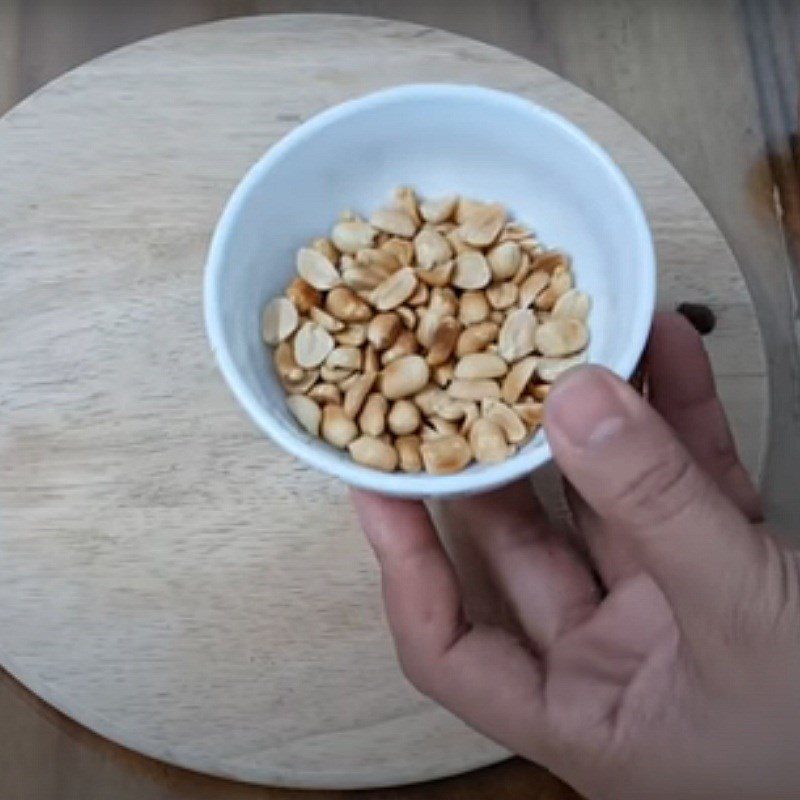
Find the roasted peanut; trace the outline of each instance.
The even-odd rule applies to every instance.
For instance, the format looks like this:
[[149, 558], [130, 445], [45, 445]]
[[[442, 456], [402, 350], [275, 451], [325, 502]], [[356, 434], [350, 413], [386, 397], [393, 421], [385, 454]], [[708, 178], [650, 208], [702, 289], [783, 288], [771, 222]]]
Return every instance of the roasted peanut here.
[[483, 417], [495, 423], [503, 430], [506, 440], [511, 444], [518, 444], [524, 440], [527, 434], [526, 428], [522, 420], [510, 406], [498, 400], [483, 400], [481, 412]]
[[500, 311], [506, 310], [515, 304], [517, 300], [519, 291], [518, 287], [513, 283], [509, 281], [504, 283], [494, 284], [486, 289], [486, 296], [490, 306], [495, 310]]
[[357, 220], [345, 220], [334, 226], [331, 237], [335, 246], [343, 253], [356, 254], [359, 250], [371, 247], [378, 232], [372, 226], [365, 222]]
[[321, 423], [321, 430], [322, 438], [335, 447], [343, 449], [358, 436], [358, 427], [354, 421], [347, 416], [340, 405], [328, 404], [322, 408]]
[[588, 332], [586, 326], [580, 319], [573, 317], [552, 317], [537, 328], [535, 337], [537, 349], [545, 356], [552, 357], [558, 357], [570, 355], [584, 348], [588, 341]]
[[521, 283], [519, 294], [519, 304], [520, 308], [526, 308], [533, 304], [537, 299], [547, 288], [550, 281], [550, 277], [545, 271], [534, 271]]
[[465, 414], [460, 429], [461, 435], [468, 436], [474, 423], [479, 419], [480, 415], [477, 402], [464, 402]]
[[454, 422], [443, 418], [437, 415], [428, 418], [428, 429], [423, 431], [423, 438], [430, 438], [455, 435], [459, 433], [459, 426]]
[[444, 264], [451, 259], [453, 252], [448, 240], [433, 228], [424, 228], [415, 236], [414, 245], [417, 263], [421, 270], [429, 270], [438, 265]]
[[367, 329], [367, 338], [376, 350], [382, 351], [392, 346], [404, 328], [400, 316], [395, 312], [384, 312], [376, 315], [369, 323]]
[[417, 227], [422, 224], [422, 219], [419, 208], [418, 200], [413, 189], [409, 187], [404, 186], [397, 188], [394, 192], [394, 206], [409, 216]]
[[411, 241], [394, 237], [387, 240], [385, 243], [381, 244], [379, 249], [390, 254], [395, 257], [401, 266], [408, 266], [413, 263], [414, 255], [414, 249]]
[[352, 371], [343, 379], [338, 384], [341, 390], [346, 394], [355, 383], [362, 377], [362, 373]]
[[435, 367], [444, 364], [453, 354], [461, 329], [459, 322], [453, 316], [446, 316], [440, 320], [433, 334], [427, 357], [428, 364]]
[[414, 395], [413, 399], [415, 403], [426, 417], [433, 416], [436, 412], [436, 405], [443, 398], [447, 397], [446, 393], [436, 385], [428, 385], [419, 392]]
[[363, 363], [362, 368], [365, 373], [379, 373], [381, 365], [379, 357], [376, 349], [370, 344], [364, 348], [363, 355]]
[[395, 444], [399, 459], [399, 466], [402, 471], [411, 473], [421, 471], [423, 466], [420, 451], [421, 440], [419, 436], [415, 435], [405, 435], [396, 437]]
[[508, 314], [499, 332], [498, 339], [498, 352], [507, 362], [512, 363], [532, 353], [536, 346], [536, 338], [537, 323], [533, 312], [528, 309], [518, 309]]
[[459, 306], [459, 321], [465, 326], [467, 326], [485, 321], [488, 317], [490, 312], [490, 307], [485, 291], [467, 291], [462, 295]]
[[453, 285], [461, 289], [479, 289], [488, 285], [492, 276], [487, 260], [481, 252], [473, 250], [468, 250], [459, 254], [455, 260], [455, 267], [452, 278]]
[[370, 290], [375, 289], [387, 276], [380, 271], [372, 267], [355, 264], [349, 264], [341, 268], [342, 281], [348, 287], [355, 291]]
[[369, 467], [390, 473], [396, 469], [398, 461], [398, 453], [392, 445], [372, 436], [362, 435], [348, 444], [349, 451], [354, 461]]
[[341, 404], [342, 395], [341, 391], [337, 385], [333, 383], [318, 383], [308, 391], [308, 396], [320, 405], [324, 405], [330, 403], [337, 404]]
[[334, 348], [335, 344], [334, 340], [329, 332], [316, 322], [308, 321], [301, 326], [294, 338], [294, 358], [298, 365], [306, 369], [320, 366]]
[[262, 319], [262, 337], [267, 344], [276, 345], [289, 337], [297, 328], [299, 321], [298, 311], [293, 302], [285, 297], [279, 297], [273, 299], [265, 306]]
[[346, 390], [343, 405], [343, 410], [346, 416], [351, 419], [355, 419], [358, 415], [377, 378], [377, 373], [365, 373], [357, 377], [352, 384]]
[[334, 264], [318, 251], [310, 248], [301, 248], [298, 252], [296, 265], [299, 276], [316, 289], [323, 291], [331, 289], [341, 282], [341, 277]]
[[573, 317], [585, 322], [588, 316], [590, 305], [590, 301], [588, 295], [575, 289], [570, 289], [559, 297], [552, 309], [552, 317]]
[[413, 332], [409, 330], [405, 330], [398, 336], [393, 345], [384, 351], [381, 355], [381, 361], [382, 365], [387, 366], [400, 358], [416, 353], [419, 348], [419, 343]]
[[465, 355], [455, 365], [455, 378], [473, 380], [487, 379], [503, 377], [509, 369], [505, 360], [496, 354], [485, 352]]
[[480, 418], [475, 421], [471, 428], [469, 435], [469, 444], [476, 460], [480, 463], [497, 463], [506, 459], [513, 451], [507, 443], [502, 429], [494, 422], [485, 418]]
[[520, 266], [522, 258], [522, 252], [518, 244], [512, 241], [508, 241], [497, 245], [488, 253], [487, 258], [493, 276], [496, 281], [503, 281], [510, 280], [517, 272]]
[[387, 420], [390, 431], [396, 435], [404, 435], [414, 433], [419, 427], [421, 423], [421, 415], [419, 409], [411, 400], [402, 399], [396, 401], [392, 406], [389, 412]]
[[456, 255], [459, 255], [465, 252], [472, 251], [472, 248], [463, 241], [459, 234], [458, 229], [452, 229], [444, 235]]
[[503, 229], [499, 238], [499, 241], [514, 241], [518, 242], [531, 236], [530, 230], [524, 226], [516, 222], [507, 222]]
[[285, 296], [269, 300], [262, 312], [262, 339], [272, 347], [276, 374], [287, 395], [287, 407], [307, 433], [349, 452], [354, 462], [379, 470], [447, 474], [464, 468], [472, 461], [492, 464], [509, 457], [532, 437], [542, 422], [543, 403], [553, 381], [562, 373], [587, 359], [589, 296], [575, 288], [569, 258], [559, 250], [545, 250], [531, 230], [508, 219], [502, 205], [455, 197], [420, 201], [409, 186], [396, 189], [391, 204], [372, 213], [369, 223], [351, 211], [343, 212], [329, 235], [297, 250], [297, 275], [286, 288]]
[[437, 287], [431, 290], [429, 305], [429, 310], [442, 316], [458, 316], [459, 300], [454, 290], [449, 287]]
[[373, 227], [381, 231], [404, 238], [410, 238], [414, 236], [417, 226], [414, 220], [410, 215], [399, 209], [379, 209], [370, 217], [370, 222]]
[[479, 401], [488, 398], [500, 398], [500, 388], [496, 381], [491, 379], [459, 379], [455, 378], [450, 384], [446, 390], [451, 397], [458, 400]]
[[333, 335], [336, 341], [340, 345], [360, 347], [366, 341], [367, 333], [367, 328], [365, 324], [361, 323], [350, 323], [344, 330]]
[[282, 385], [288, 394], [306, 394], [316, 383], [320, 376], [320, 370], [314, 369], [304, 371], [300, 379], [293, 381], [282, 381]]
[[569, 270], [570, 263], [568, 256], [560, 251], [547, 251], [539, 254], [533, 259], [533, 268], [536, 270], [541, 270], [548, 274], [553, 273], [557, 268], [562, 267]]
[[530, 402], [514, 404], [513, 409], [514, 411], [527, 427], [529, 429], [535, 429], [542, 424], [544, 406], [542, 402]]
[[499, 327], [495, 322], [487, 321], [469, 326], [462, 331], [457, 342], [456, 349], [456, 356], [461, 357], [473, 353], [479, 352], [483, 350], [497, 339]]
[[455, 400], [443, 393], [443, 396], [439, 398], [434, 402], [433, 407], [434, 414], [430, 414], [426, 416], [438, 416], [449, 421], [456, 421], [464, 418], [467, 414], [470, 403], [466, 401]]
[[533, 271], [530, 257], [525, 253], [523, 253], [519, 268], [514, 276], [513, 275], [512, 282], [520, 287]]
[[524, 254], [533, 259], [541, 255], [544, 250], [540, 242], [535, 237], [529, 236], [519, 241], [519, 244]]
[[429, 296], [429, 286], [423, 282], [418, 281], [416, 288], [410, 297], [406, 300], [406, 304], [411, 307], [415, 307], [423, 305], [428, 302]]
[[381, 377], [381, 391], [390, 401], [411, 396], [416, 394], [427, 384], [430, 373], [429, 367], [425, 359], [418, 355], [406, 355], [393, 361], [385, 367]]
[[288, 407], [301, 426], [312, 436], [318, 436], [319, 434], [322, 412], [316, 402], [305, 395], [300, 394], [287, 397], [286, 401]]
[[472, 457], [472, 453], [466, 439], [459, 435], [443, 436], [421, 442], [420, 451], [425, 468], [430, 474], [439, 475], [455, 473], [466, 467]]
[[326, 366], [334, 368], [346, 369], [352, 371], [361, 369], [362, 359], [362, 354], [360, 349], [355, 347], [340, 346], [334, 348], [328, 355], [325, 361]]
[[312, 308], [321, 306], [322, 300], [322, 293], [306, 281], [298, 277], [291, 282], [287, 288], [286, 293], [287, 298], [293, 302], [297, 309], [302, 314], [307, 314]]
[[313, 240], [310, 248], [315, 250], [327, 258], [332, 264], [336, 264], [339, 257], [339, 253], [337, 249], [329, 239], [322, 237]]
[[531, 397], [537, 401], [544, 402], [549, 394], [550, 388], [550, 384], [536, 384], [531, 390]]
[[420, 213], [423, 219], [427, 222], [433, 224], [438, 224], [450, 219], [456, 207], [458, 201], [458, 197], [454, 195], [436, 199], [430, 199], [422, 202], [419, 207]]
[[586, 359], [586, 354], [585, 352], [566, 358], [540, 358], [537, 363], [536, 372], [539, 378], [543, 381], [549, 383], [555, 382], [563, 373], [572, 368], [585, 363]]
[[378, 248], [365, 248], [357, 252], [355, 256], [355, 264], [372, 271], [384, 279], [404, 266], [394, 254], [384, 249]]
[[444, 287], [449, 285], [455, 265], [455, 261], [451, 260], [427, 270], [418, 270], [418, 276], [419, 280], [429, 286], [434, 287]]
[[346, 326], [342, 321], [335, 318], [320, 308], [316, 307], [311, 307], [309, 314], [311, 320], [317, 323], [330, 333], [337, 333], [342, 331]]
[[323, 364], [320, 369], [320, 375], [323, 381], [327, 383], [335, 384], [342, 389], [347, 388], [343, 386], [344, 381], [353, 375], [353, 371], [349, 369], [333, 367], [330, 367], [325, 364]]
[[443, 388], [447, 386], [454, 377], [455, 369], [455, 365], [453, 361], [448, 361], [433, 368], [433, 377], [436, 384]]
[[417, 316], [413, 309], [407, 306], [401, 306], [394, 310], [400, 318], [405, 328], [409, 330], [414, 330], [417, 323]]
[[363, 433], [376, 437], [384, 433], [386, 426], [386, 419], [388, 412], [388, 402], [384, 396], [377, 392], [368, 395], [358, 419], [359, 425]]
[[461, 239], [470, 246], [483, 248], [492, 244], [498, 237], [506, 219], [505, 209], [500, 204], [487, 204], [464, 213], [464, 218], [458, 230]]
[[365, 322], [371, 319], [373, 314], [368, 303], [357, 295], [353, 290], [344, 286], [337, 286], [327, 293], [325, 304], [326, 310], [333, 316], [345, 322]]
[[505, 378], [501, 387], [501, 395], [503, 400], [507, 403], [515, 403], [521, 396], [531, 380], [539, 360], [534, 355], [520, 360], [512, 366]]
[[416, 329], [416, 338], [423, 348], [429, 349], [432, 346], [434, 337], [440, 325], [443, 318], [448, 315], [428, 309], [419, 309], [419, 320]]
[[387, 311], [395, 308], [406, 302], [413, 294], [417, 286], [417, 277], [415, 271], [410, 267], [404, 267], [391, 275], [374, 289], [370, 296], [371, 303], [380, 311]]

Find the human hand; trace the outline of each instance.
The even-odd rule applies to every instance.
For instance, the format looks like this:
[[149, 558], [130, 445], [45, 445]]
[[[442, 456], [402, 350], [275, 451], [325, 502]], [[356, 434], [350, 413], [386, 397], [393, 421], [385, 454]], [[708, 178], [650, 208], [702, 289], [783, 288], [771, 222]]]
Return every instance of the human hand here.
[[512, 630], [471, 621], [465, 616], [460, 585], [423, 503], [353, 492], [360, 519], [380, 562], [387, 615], [404, 673], [417, 688], [505, 747], [543, 764], [593, 800], [684, 800], [691, 798], [742, 800], [800, 798], [800, 585], [797, 554], [777, 542], [760, 525], [760, 501], [736, 455], [701, 340], [681, 317], [659, 316], [647, 352], [649, 403], [611, 374], [595, 366], [574, 371], [556, 385], [547, 401], [545, 427], [556, 461], [569, 484], [569, 497], [586, 556], [552, 528], [525, 481], [492, 493], [454, 500], [460, 517], [472, 520], [476, 545], [517, 622]]

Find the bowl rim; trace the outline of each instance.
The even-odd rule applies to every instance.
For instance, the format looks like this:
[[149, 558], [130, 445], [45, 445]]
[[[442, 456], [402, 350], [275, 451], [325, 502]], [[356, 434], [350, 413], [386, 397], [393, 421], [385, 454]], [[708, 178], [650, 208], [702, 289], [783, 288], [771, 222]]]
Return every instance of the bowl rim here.
[[323, 441], [305, 440], [286, 427], [256, 396], [240, 373], [229, 349], [222, 322], [220, 291], [225, 251], [234, 234], [234, 223], [253, 189], [285, 154], [322, 129], [349, 115], [390, 102], [415, 99], [458, 98], [508, 106], [540, 118], [585, 150], [599, 163], [618, 192], [632, 220], [633, 249], [642, 253], [643, 290], [633, 320], [633, 331], [627, 345], [615, 360], [612, 370], [624, 380], [631, 377], [644, 350], [655, 309], [657, 280], [655, 246], [644, 210], [636, 192], [620, 168], [606, 151], [579, 127], [556, 112], [515, 94], [478, 85], [451, 83], [411, 83], [377, 90], [326, 108], [295, 127], [276, 142], [248, 170], [228, 199], [216, 225], [207, 256], [203, 286], [206, 334], [219, 369], [235, 397], [256, 425], [286, 451], [309, 465], [358, 488], [400, 497], [435, 497], [487, 491], [527, 475], [551, 460], [552, 456], [546, 438], [534, 449], [521, 451], [506, 461], [449, 475], [437, 476], [424, 473], [385, 473], [344, 459]]

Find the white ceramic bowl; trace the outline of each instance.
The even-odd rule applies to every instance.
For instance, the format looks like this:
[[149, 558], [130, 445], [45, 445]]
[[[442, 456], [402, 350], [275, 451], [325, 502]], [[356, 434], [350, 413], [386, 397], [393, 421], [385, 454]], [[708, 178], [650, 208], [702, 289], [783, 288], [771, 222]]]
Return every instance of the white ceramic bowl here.
[[218, 223], [210, 249], [205, 278], [205, 312], [208, 335], [222, 373], [236, 397], [260, 428], [289, 452], [313, 466], [354, 485], [384, 493], [403, 496], [435, 496], [484, 491], [530, 472], [551, 458], [542, 432], [505, 463], [474, 466], [451, 476], [387, 474], [355, 464], [348, 455], [305, 433], [291, 416], [260, 335], [260, 316], [265, 301], [282, 293], [295, 271], [295, 250], [313, 238], [327, 233], [342, 210], [350, 208], [366, 215], [387, 202], [396, 185], [410, 185], [424, 197], [456, 193], [477, 199], [502, 201], [515, 218], [533, 228], [545, 245], [562, 248], [572, 255], [577, 286], [591, 295], [589, 359], [629, 378], [644, 348], [654, 309], [656, 277], [654, 248], [646, 219], [632, 187], [606, 153], [575, 126], [554, 113], [511, 94], [465, 85], [407, 85], [374, 93], [323, 111], [287, 134], [254, 165], [232, 195]]

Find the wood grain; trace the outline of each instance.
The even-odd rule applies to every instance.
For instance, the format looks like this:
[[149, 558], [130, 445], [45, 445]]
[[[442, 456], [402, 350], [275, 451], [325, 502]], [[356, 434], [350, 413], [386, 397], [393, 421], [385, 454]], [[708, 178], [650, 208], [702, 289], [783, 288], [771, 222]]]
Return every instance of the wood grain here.
[[799, 194], [788, 156], [798, 135], [798, 53], [800, 49], [800, 4], [787, 0], [664, 0], [567, 0], [531, 2], [500, 0], [491, 3], [461, 3], [456, 15], [449, 3], [431, 3], [424, 0], [329, 0], [270, 0], [253, 7], [281, 11], [319, 10], [377, 14], [444, 28], [495, 43], [557, 72], [621, 112], [671, 160], [710, 210], [738, 260], [755, 303], [770, 368], [770, 428], [762, 485], [769, 519], [784, 530], [793, 531], [800, 512], [795, 476], [800, 459], [800, 359], [798, 345], [796, 281], [800, 275], [800, 256], [791, 244], [800, 229], [800, 208], [790, 200]]
[[797, 183], [788, 168], [797, 131], [797, 52], [800, 47], [800, 7], [789, 0], [669, 0], [660, 4], [641, 0], [498, 0], [490, 5], [465, 1], [454, 15], [451, 4], [411, 0], [237, 0], [227, 3], [210, 0], [184, 0], [166, 5], [147, 0], [131, 11], [126, 4], [110, 3], [100, 8], [91, 0], [31, 0], [0, 3], [0, 37], [11, 44], [1, 52], [6, 69], [0, 72], [0, 109], [64, 69], [136, 36], [225, 15], [281, 11], [337, 11], [372, 14], [441, 27], [495, 43], [558, 72], [623, 113], [676, 165], [711, 211], [740, 264], [754, 300], [770, 365], [770, 430], [762, 484], [770, 520], [790, 531], [800, 509], [793, 476], [800, 458], [800, 362], [796, 324], [796, 278], [800, 265], [795, 244], [800, 224]]
[[0, 675], [3, 692], [4, 715], [0, 720], [0, 769], [0, 789], [4, 798], [47, 800], [84, 800], [106, 798], [117, 800], [281, 800], [340, 800], [357, 797], [361, 800], [418, 800], [436, 798], [451, 800], [479, 800], [507, 797], [516, 800], [579, 800], [579, 796], [545, 770], [520, 759], [512, 759], [497, 765], [444, 780], [406, 787], [358, 791], [303, 791], [253, 786], [203, 775], [150, 760], [100, 737], [70, 720], [37, 699], [9, 677]]
[[[461, 31], [493, 42], [530, 57], [588, 88], [631, 120], [676, 164], [711, 210], [737, 255], [755, 299], [769, 354], [772, 386], [771, 445], [766, 464], [766, 491], [773, 520], [796, 521], [799, 499], [793, 485], [798, 460], [797, 373], [790, 263], [785, 252], [784, 235], [799, 228], [797, 216], [785, 213], [790, 204], [773, 202], [786, 191], [769, 163], [769, 151], [786, 154], [797, 128], [796, 114], [784, 115], [772, 134], [772, 144], [767, 148], [761, 107], [796, 70], [778, 70], [771, 49], [781, 47], [784, 56], [796, 52], [798, 39], [797, 4], [772, 0], [750, 3], [750, 12], [778, 22], [762, 29], [758, 40], [748, 36], [750, 25], [739, 2], [678, 2], [648, 3], [641, 0], [559, 0], [462, 2], [456, 15], [449, 3], [326, 0], [323, 8], [398, 16]], [[0, 789], [4, 797], [70, 798], [99, 797], [284, 797], [286, 792], [240, 787], [193, 775], [143, 759], [103, 741], [52, 712], [6, 677], [0, 685]], [[35, 88], [44, 80], [116, 44], [170, 26], [152, 2], [137, 2], [135, 12], [127, 12], [122, 3], [89, 3], [25, 0], [31, 14], [19, 15], [20, 0], [0, 2], [0, 111]], [[573, 797], [554, 781], [540, 785], [536, 767], [512, 762], [481, 773], [425, 787], [420, 797]], [[199, 0], [180, 4], [185, 15], [171, 25], [202, 21], [214, 15], [275, 9], [276, 2], [208, 3]], [[54, 15], [61, 25], [59, 47], [45, 71], [39, 67], [52, 45], [46, 16]], [[292, 10], [321, 7], [319, 3], [292, 0]], [[747, 412], [748, 400], [740, 400], [741, 414]], [[77, 16], [85, 19], [78, 27], [70, 23]]]
[[721, 319], [708, 345], [744, 456], [756, 467], [764, 437], [764, 365], [752, 308], [736, 264], [709, 216], [679, 176], [649, 143], [609, 109], [548, 72], [502, 51], [437, 31], [367, 18], [286, 16], [225, 21], [142, 42], [75, 70], [0, 122], [0, 182], [8, 189], [0, 199], [1, 294], [0, 367], [10, 383], [0, 430], [5, 526], [0, 535], [0, 651], [4, 665], [42, 697], [89, 727], [148, 755], [213, 774], [288, 786], [351, 787], [396, 784], [451, 774], [503, 758], [503, 751], [412, 691], [399, 675], [381, 616], [376, 571], [352, 517], [343, 486], [294, 462], [245, 424], [214, 369], [200, 320], [200, 281], [208, 234], [231, 186], [271, 142], [317, 109], [380, 86], [437, 77], [510, 89], [562, 112], [607, 147], [638, 188], [651, 221], [659, 255], [661, 301], [670, 307], [688, 294], [705, 298]]

